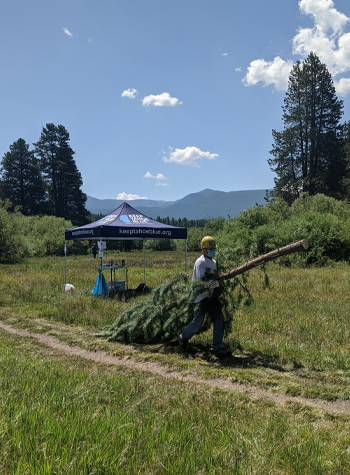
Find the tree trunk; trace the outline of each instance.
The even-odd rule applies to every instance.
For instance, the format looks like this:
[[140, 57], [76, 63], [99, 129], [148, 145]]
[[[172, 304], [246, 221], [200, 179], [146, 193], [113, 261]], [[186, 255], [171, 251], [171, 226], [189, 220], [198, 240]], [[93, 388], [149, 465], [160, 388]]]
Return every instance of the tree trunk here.
[[293, 243], [278, 249], [274, 250], [247, 263], [235, 269], [228, 272], [229, 273], [219, 275], [218, 279], [228, 280], [249, 270], [255, 267], [283, 256], [296, 252], [307, 250], [309, 245], [307, 240], [303, 238], [303, 240]]

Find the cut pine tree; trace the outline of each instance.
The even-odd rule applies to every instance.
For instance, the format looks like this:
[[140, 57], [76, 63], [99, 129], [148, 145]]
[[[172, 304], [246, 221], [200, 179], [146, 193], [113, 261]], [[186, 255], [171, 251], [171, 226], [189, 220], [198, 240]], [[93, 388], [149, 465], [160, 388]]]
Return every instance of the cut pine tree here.
[[[118, 316], [115, 322], [111, 325], [102, 329], [96, 336], [105, 337], [111, 341], [118, 341], [126, 343], [157, 343], [170, 341], [178, 335], [179, 329], [184, 328], [193, 318], [193, 308], [195, 297], [209, 289], [213, 280], [219, 280], [222, 293], [220, 298], [225, 316], [225, 334], [230, 331], [233, 318], [233, 311], [236, 306], [232, 296], [233, 289], [238, 285], [242, 285], [240, 281], [232, 279], [256, 267], [283, 256], [308, 249], [308, 241], [305, 239], [274, 250], [228, 272], [212, 278], [207, 273], [205, 279], [192, 282], [188, 274], [182, 273], [176, 274], [173, 278], [156, 287], [152, 292], [150, 298], [133, 306]], [[210, 319], [206, 320], [202, 326], [202, 331], [206, 330], [210, 324]], [[246, 287], [242, 286], [249, 296], [249, 291]], [[226, 281], [233, 280], [230, 284]]]

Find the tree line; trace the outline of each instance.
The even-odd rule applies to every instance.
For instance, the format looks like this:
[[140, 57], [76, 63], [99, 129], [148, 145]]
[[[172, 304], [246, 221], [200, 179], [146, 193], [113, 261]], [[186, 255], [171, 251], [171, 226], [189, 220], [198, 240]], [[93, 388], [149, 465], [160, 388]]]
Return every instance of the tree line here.
[[39, 140], [33, 144], [34, 148], [30, 151], [30, 146], [21, 137], [9, 147], [9, 151], [3, 156], [0, 167], [0, 199], [7, 200], [12, 204], [11, 209], [19, 209], [24, 216], [43, 215], [51, 215], [69, 220], [75, 225], [81, 225], [87, 223], [89, 214], [85, 207], [87, 197], [82, 190], [83, 181], [74, 159], [74, 153], [69, 143], [70, 139], [69, 134], [63, 125], [56, 126], [49, 122], [42, 130]]
[[176, 218], [171, 218], [168, 216], [165, 218], [161, 218], [159, 215], [156, 219], [156, 221], [157, 221], [164, 224], [179, 227], [184, 227], [188, 228], [197, 227], [204, 227], [208, 219], [202, 218], [204, 219], [198, 219], [194, 220], [194, 219], [189, 220], [186, 218], [182, 218], [174, 219]]

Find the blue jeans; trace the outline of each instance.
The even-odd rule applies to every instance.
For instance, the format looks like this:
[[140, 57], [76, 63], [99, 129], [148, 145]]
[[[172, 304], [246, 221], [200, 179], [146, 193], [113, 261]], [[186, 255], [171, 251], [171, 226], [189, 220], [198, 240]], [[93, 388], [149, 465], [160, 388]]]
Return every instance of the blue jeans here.
[[194, 304], [194, 319], [189, 323], [180, 336], [184, 342], [188, 341], [201, 327], [203, 323], [206, 312], [209, 314], [214, 323], [212, 346], [215, 349], [223, 348], [224, 346], [222, 342], [224, 333], [224, 317], [219, 299], [212, 299], [206, 298], [198, 303]]

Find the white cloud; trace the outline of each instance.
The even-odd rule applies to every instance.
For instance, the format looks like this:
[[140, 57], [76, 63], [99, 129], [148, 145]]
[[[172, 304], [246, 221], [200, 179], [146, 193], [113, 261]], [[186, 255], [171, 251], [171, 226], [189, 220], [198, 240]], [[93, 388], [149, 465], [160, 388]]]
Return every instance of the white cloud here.
[[200, 167], [198, 160], [203, 159], [213, 160], [218, 157], [218, 154], [207, 152], [203, 152], [198, 148], [193, 146], [191, 147], [187, 147], [184, 149], [173, 149], [169, 147], [170, 151], [169, 152], [169, 158], [165, 154], [163, 157], [163, 161], [167, 163], [175, 163], [188, 166], [195, 167]]
[[313, 16], [315, 25], [317, 29], [325, 33], [331, 29], [334, 33], [343, 30], [344, 26], [348, 22], [348, 18], [343, 14], [339, 12], [334, 8], [334, 4], [332, 0], [301, 0], [299, 3], [299, 8], [302, 14]]
[[176, 98], [174, 97], [171, 97], [169, 93], [165, 92], [164, 93], [157, 95], [150, 95], [145, 97], [142, 101], [142, 105], [147, 107], [148, 106], [165, 107], [163, 106], [172, 107], [183, 103]]
[[[312, 17], [314, 24], [313, 28], [299, 28], [292, 41], [293, 48], [291, 53], [306, 58], [312, 50], [327, 67], [331, 74], [334, 76], [350, 71], [350, 33], [345, 33], [344, 30], [349, 21], [348, 17], [335, 9], [334, 4], [332, 0], [299, 0], [299, 6], [300, 12], [305, 15]], [[289, 73], [293, 64], [291, 60], [286, 61], [277, 56], [271, 61], [267, 61], [260, 59], [251, 62], [246, 75], [243, 80], [246, 86], [250, 86], [261, 83], [265, 86], [274, 85], [276, 90], [282, 90], [287, 88]], [[338, 86], [336, 90], [344, 95], [349, 92], [348, 84], [348, 80], [342, 78], [335, 82]]]
[[236, 68], [235, 69], [236, 72], [241, 72], [242, 70], [242, 68], [240, 67], [238, 67]]
[[279, 57], [276, 57], [273, 61], [268, 62], [262, 59], [255, 60], [251, 62], [246, 75], [243, 81], [248, 86], [257, 85], [260, 81], [265, 86], [274, 85], [277, 91], [283, 90], [287, 88], [289, 75], [294, 63], [291, 61], [286, 62]]
[[228, 56], [228, 53], [222, 53], [222, 56]]
[[337, 93], [341, 96], [345, 97], [350, 91], [350, 78], [342, 78], [338, 81], [335, 81], [335, 86]]
[[157, 182], [155, 186], [160, 186], [165, 187], [169, 185], [169, 183]]
[[331, 0], [320, 0], [315, 5], [315, 0], [302, 0], [299, 4], [300, 8], [303, 8], [302, 12], [313, 16], [315, 24], [313, 28], [299, 28], [297, 35], [293, 39], [293, 53], [298, 54], [304, 57], [308, 55], [310, 51], [315, 52], [319, 57], [321, 61], [325, 63], [333, 76], [350, 70], [350, 33], [344, 33], [343, 30], [346, 24], [349, 20], [346, 16], [336, 11]]
[[116, 199], [119, 200], [126, 200], [128, 201], [142, 199], [148, 199], [145, 197], [140, 197], [139, 195], [135, 194], [128, 194], [124, 192], [118, 194]]
[[129, 88], [129, 89], [123, 91], [123, 94], [122, 92], [121, 97], [126, 97], [132, 99], [134, 99], [137, 93], [137, 90], [133, 88]]
[[68, 36], [72, 38], [73, 36], [73, 35], [68, 29], [64, 28], [62, 29], [64, 33]]
[[149, 178], [159, 180], [165, 180], [167, 179], [163, 174], [159, 173], [155, 176], [154, 176], [149, 172], [147, 172], [144, 176], [145, 178]]

